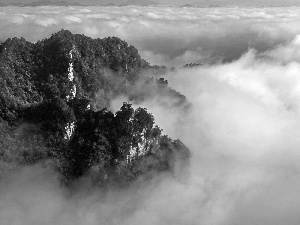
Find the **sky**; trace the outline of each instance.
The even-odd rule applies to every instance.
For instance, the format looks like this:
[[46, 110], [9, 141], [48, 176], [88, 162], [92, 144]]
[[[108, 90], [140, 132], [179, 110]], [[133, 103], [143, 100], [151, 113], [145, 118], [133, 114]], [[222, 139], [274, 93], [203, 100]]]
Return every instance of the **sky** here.
[[[141, 103], [133, 107], [146, 107], [154, 116], [158, 125], [173, 139], [179, 138], [190, 148], [192, 155], [188, 176], [182, 177], [159, 176], [148, 185], [105, 195], [101, 192], [85, 193], [71, 198], [60, 184], [56, 174], [38, 165], [21, 169], [0, 180], [0, 220], [3, 225], [20, 224], [24, 225], [49, 224], [78, 225], [118, 224], [131, 225], [143, 224], [148, 225], [184, 224], [199, 225], [230, 225], [234, 224], [253, 225], [299, 225], [300, 219], [300, 163], [300, 7], [238, 8], [234, 7], [214, 8], [130, 7], [123, 8], [111, 7], [53, 7], [23, 8], [0, 8], [0, 42], [12, 37], [23, 37], [32, 42], [42, 39], [61, 29], [67, 29], [74, 33], [84, 34], [94, 38], [110, 36], [117, 36], [135, 46], [143, 58], [151, 63], [176, 68], [160, 75], [167, 79], [170, 86], [186, 96], [191, 105], [190, 111], [169, 107], [161, 97]], [[120, 108], [122, 102], [128, 100], [127, 96], [119, 96], [111, 101], [113, 110]], [[198, 63], [203, 66], [189, 68], [181, 68], [188, 63]]]
[[[195, 0], [157, 0], [155, 1], [162, 4], [171, 5], [180, 5], [194, 3], [200, 5], [209, 5], [213, 4], [226, 5], [249, 6], [253, 6], [272, 5], [284, 5], [289, 6], [300, 5], [299, 1], [295, 0], [203, 0], [199, 1]], [[87, 0], [83, 2], [86, 4], [104, 4], [113, 2], [118, 3], [122, 3], [126, 1], [124, 0]], [[27, 3], [35, 1], [33, 0], [1, 0], [0, 2], [7, 3], [12, 3], [16, 2]], [[81, 1], [79, 0], [66, 0], [69, 2], [77, 2], [81, 3]]]

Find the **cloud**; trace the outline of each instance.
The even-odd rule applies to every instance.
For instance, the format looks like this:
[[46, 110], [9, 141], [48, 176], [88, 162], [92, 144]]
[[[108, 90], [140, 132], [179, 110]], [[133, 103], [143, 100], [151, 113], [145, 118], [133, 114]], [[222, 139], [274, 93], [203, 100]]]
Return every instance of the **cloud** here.
[[158, 63], [168, 66], [183, 66], [189, 59], [197, 63], [211, 61], [216, 63], [216, 57], [225, 61], [237, 59], [251, 47], [260, 52], [270, 50], [279, 44], [283, 44], [290, 41], [300, 30], [299, 21], [300, 9], [296, 7], [276, 8], [191, 8], [151, 7], [137, 7], [133, 6], [124, 8], [112, 7], [45, 7], [33, 8], [29, 7], [21, 8], [14, 7], [1, 9], [0, 17], [1, 23], [0, 27], [3, 31], [0, 36], [0, 40], [4, 41], [9, 37], [15, 36], [19, 37], [23, 36], [30, 41], [35, 41], [42, 39], [63, 28], [68, 29], [75, 33], [82, 33], [95, 38], [109, 36], [117, 36], [136, 46], [144, 58], [153, 63]]
[[278, 64], [278, 57], [270, 59], [270, 55], [285, 53], [297, 42], [298, 36], [292, 42], [285, 47], [274, 49], [266, 58], [262, 57], [256, 52], [251, 50], [236, 61], [228, 64], [222, 64], [194, 69], [180, 70], [175, 74], [170, 74], [168, 78], [171, 86], [185, 94], [193, 105], [193, 110], [187, 119], [185, 125], [178, 136], [193, 149], [193, 171], [203, 171], [204, 177], [215, 182], [213, 186], [220, 187], [217, 192], [212, 191], [210, 198], [220, 194], [219, 201], [224, 203], [222, 213], [226, 212], [227, 218], [216, 224], [296, 224], [299, 219], [297, 211], [299, 200], [296, 196], [299, 185], [299, 141], [298, 137], [299, 133], [299, 81], [300, 63], [293, 61]]
[[[158, 100], [146, 101], [140, 104], [151, 112], [167, 134], [174, 138], [179, 138], [191, 149], [193, 154], [190, 172], [190, 178], [184, 185], [184, 191], [179, 191], [177, 182], [168, 185], [176, 190], [169, 190], [165, 193], [176, 196], [173, 203], [166, 195], [159, 196], [161, 201], [170, 203], [167, 210], [161, 209], [168, 214], [169, 210], [177, 212], [169, 215], [175, 220], [166, 220], [160, 219], [149, 224], [216, 224], [266, 224], [279, 225], [284, 223], [297, 224], [300, 218], [298, 214], [299, 202], [297, 195], [300, 185], [299, 181], [300, 139], [300, 122], [299, 118], [300, 108], [300, 65], [298, 61], [285, 59], [296, 58], [291, 50], [297, 46], [299, 37], [295, 36], [291, 42], [263, 53], [251, 49], [237, 60], [230, 63], [220, 63], [192, 68], [183, 68], [169, 73], [164, 77], [169, 80], [169, 85], [187, 96], [192, 105], [190, 110], [183, 113], [172, 108], [161, 107]], [[123, 101], [118, 101], [116, 107], [117, 109]], [[161, 192], [160, 187], [154, 192]]]
[[[162, 176], [143, 186], [133, 186], [132, 189], [104, 194], [100, 191], [83, 192], [72, 196], [67, 190], [60, 186], [56, 175], [38, 166], [25, 168], [10, 175], [0, 181], [0, 217], [3, 224], [89, 224], [144, 224], [148, 225], [181, 224], [225, 225], [236, 224], [254, 224], [265, 225], [298, 224], [300, 219], [299, 213], [300, 143], [300, 85], [299, 22], [300, 8], [259, 8], [253, 9], [239, 8], [187, 9], [162, 7], [154, 8], [149, 7], [105, 8], [90, 7], [85, 9], [75, 7], [67, 8], [50, 8], [44, 7], [41, 11], [29, 8], [1, 8], [0, 16], [2, 33], [0, 39], [15, 36], [23, 36], [33, 41], [43, 38], [62, 28], [94, 37], [117, 36], [136, 46], [145, 58], [154, 63], [180, 67], [188, 62], [206, 62], [203, 66], [191, 68], [181, 68], [168, 72], [165, 76], [171, 87], [185, 95], [191, 104], [190, 110], [183, 112], [170, 107], [163, 107], [156, 102], [163, 99], [155, 98], [135, 106], [145, 107], [152, 113], [166, 134], [183, 141], [192, 151], [190, 174], [185, 180], [177, 180], [167, 176]], [[113, 101], [113, 107], [118, 108], [125, 97]], [[51, 21], [42, 24], [36, 21]]]

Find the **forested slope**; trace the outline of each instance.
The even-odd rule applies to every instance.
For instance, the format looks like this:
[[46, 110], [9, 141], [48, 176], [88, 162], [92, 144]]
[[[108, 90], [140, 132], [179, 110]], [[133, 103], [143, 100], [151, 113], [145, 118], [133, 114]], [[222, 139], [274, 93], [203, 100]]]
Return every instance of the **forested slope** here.
[[9, 39], [0, 45], [0, 148], [1, 170], [2, 174], [14, 168], [24, 165], [43, 163], [60, 172], [62, 179], [65, 183], [71, 183], [81, 177], [86, 177], [91, 183], [104, 187], [117, 185], [126, 186], [140, 177], [149, 178], [158, 172], [168, 172], [173, 173], [176, 163], [184, 167], [188, 162], [190, 153], [186, 146], [179, 140], [174, 140], [163, 134], [161, 129], [155, 125], [154, 117], [143, 108], [133, 109], [130, 103], [124, 102], [120, 110], [114, 113], [108, 110], [111, 100], [120, 95], [126, 95], [130, 101], [137, 103], [154, 97], [171, 98], [173, 103], [172, 107], [188, 108], [188, 103], [183, 95], [168, 87], [168, 83], [164, 79], [146, 78], [140, 75], [150, 71], [160, 73], [166, 71], [166, 67], [152, 66], [139, 56], [137, 49], [116, 37], [110, 37], [102, 39], [94, 39], [63, 30], [45, 39], [32, 44], [23, 38], [15, 38]]

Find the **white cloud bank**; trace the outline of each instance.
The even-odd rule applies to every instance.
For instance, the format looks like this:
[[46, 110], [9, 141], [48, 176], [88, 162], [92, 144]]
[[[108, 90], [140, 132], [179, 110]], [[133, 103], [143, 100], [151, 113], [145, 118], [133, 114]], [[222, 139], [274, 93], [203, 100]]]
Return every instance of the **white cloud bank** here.
[[33, 8], [29, 7], [21, 8], [13, 7], [9, 8], [0, 8], [0, 27], [1, 31], [0, 40], [5, 40], [10, 37], [15, 36], [19, 37], [23, 36], [30, 41], [37, 41], [63, 28], [68, 29], [75, 33], [82, 33], [95, 38], [97, 37], [116, 36], [125, 40], [137, 47], [144, 58], [155, 64], [161, 64], [169, 66], [180, 66], [192, 62], [214, 62], [222, 59], [227, 61], [237, 58], [250, 47], [262, 51], [272, 48], [278, 44], [291, 40], [294, 36], [300, 32], [300, 8], [295, 7], [277, 8], [184, 8], [158, 7], [125, 7], [121, 8], [115, 7], [43, 7]]
[[[115, 35], [137, 46], [139, 50], [149, 61], [154, 63], [180, 66], [189, 62], [218, 62], [195, 68], [180, 69], [166, 75], [170, 86], [184, 94], [193, 105], [189, 114], [183, 115], [172, 110], [162, 109], [153, 102], [142, 103], [154, 115], [158, 124], [173, 138], [180, 138], [192, 151], [190, 177], [184, 181], [177, 181], [170, 178], [161, 179], [144, 188], [115, 193], [104, 196], [99, 193], [88, 194], [84, 197], [68, 197], [66, 190], [59, 186], [55, 175], [41, 169], [29, 168], [0, 181], [0, 220], [3, 225], [19, 224], [32, 225], [39, 224], [90, 225], [103, 224], [158, 225], [175, 224], [230, 225], [234, 224], [253, 225], [280, 225], [285, 224], [298, 225], [300, 221], [300, 163], [300, 55], [299, 51], [300, 17], [300, 8], [269, 8], [259, 9], [227, 8], [205, 9], [135, 8], [46, 8], [30, 9], [2, 8], [0, 16], [1, 39], [13, 36], [23, 36], [34, 42], [62, 28], [94, 37], [101, 37]], [[227, 60], [234, 58], [238, 59], [227, 63], [218, 61], [221, 57]], [[180, 127], [173, 124], [178, 124], [180, 118]]]

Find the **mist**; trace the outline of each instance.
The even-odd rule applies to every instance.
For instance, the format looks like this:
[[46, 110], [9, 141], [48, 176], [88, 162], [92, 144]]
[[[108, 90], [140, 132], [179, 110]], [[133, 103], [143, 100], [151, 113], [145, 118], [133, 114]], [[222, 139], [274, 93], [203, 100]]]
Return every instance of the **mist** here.
[[[113, 224], [137, 225], [194, 224], [212, 225], [249, 224], [269, 225], [299, 224], [300, 156], [300, 85], [299, 22], [300, 8], [233, 8], [187, 9], [163, 7], [147, 8], [135, 7], [113, 8], [76, 8], [42, 7], [37, 10], [30, 8], [1, 8], [0, 16], [1, 40], [14, 36], [23, 37], [33, 42], [48, 36], [62, 28], [93, 37], [117, 36], [137, 47], [141, 55], [152, 64], [176, 66], [177, 70], [171, 70], [162, 76], [168, 80], [169, 86], [186, 96], [190, 104], [188, 110], [177, 109], [166, 104], [160, 104], [156, 98], [132, 105], [136, 107], [146, 107], [148, 111], [154, 115], [157, 124], [172, 138], [178, 138], [192, 150], [191, 165], [186, 174], [179, 174], [176, 178], [164, 173], [145, 183], [140, 181], [125, 190], [113, 190], [105, 193], [100, 190], [81, 188], [84, 184], [84, 180], [78, 183], [78, 190], [75, 194], [60, 184], [58, 175], [42, 164], [18, 169], [0, 179], [0, 220], [3, 225], [20, 224], [25, 225], [46, 224], [80, 225]], [[128, 100], [126, 96], [120, 96], [112, 101], [112, 111], [120, 108], [122, 102]], [[202, 67], [180, 68], [187, 63], [202, 63]]]

